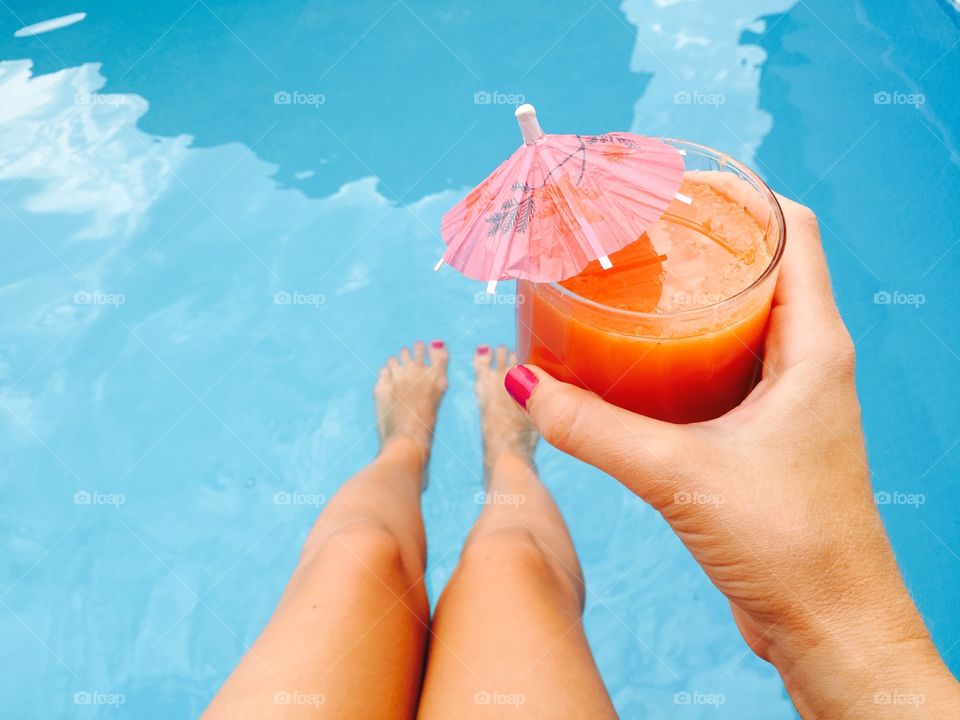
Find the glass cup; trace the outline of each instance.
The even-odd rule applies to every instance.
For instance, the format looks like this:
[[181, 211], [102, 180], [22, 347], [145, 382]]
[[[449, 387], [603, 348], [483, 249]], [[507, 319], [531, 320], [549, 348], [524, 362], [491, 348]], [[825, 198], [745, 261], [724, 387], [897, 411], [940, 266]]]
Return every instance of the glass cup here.
[[[557, 283], [538, 284], [520, 280], [517, 285], [517, 346], [520, 362], [537, 365], [558, 379], [591, 390], [613, 404], [644, 415], [676, 423], [697, 422], [715, 418], [738, 406], [758, 381], [766, 329], [780, 260], [785, 245], [785, 226], [782, 211], [775, 195], [755, 173], [722, 153], [694, 143], [673, 139], [660, 139], [680, 150], [685, 162], [685, 179], [711, 186], [752, 216], [760, 230], [770, 261], [747, 287], [737, 287], [714, 294], [707, 292], [689, 294], [689, 309], [674, 301], [669, 310], [642, 312], [613, 307], [583, 297]], [[722, 244], [723, 217], [706, 223], [693, 206], [674, 201], [660, 220], [646, 234], [652, 238], [664, 233], [693, 232]]]

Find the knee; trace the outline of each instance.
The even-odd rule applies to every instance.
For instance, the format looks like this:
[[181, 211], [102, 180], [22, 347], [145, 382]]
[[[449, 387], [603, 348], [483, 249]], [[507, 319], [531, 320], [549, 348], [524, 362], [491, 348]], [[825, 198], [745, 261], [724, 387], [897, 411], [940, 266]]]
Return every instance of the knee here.
[[413, 567], [415, 563], [394, 533], [382, 523], [375, 520], [357, 520], [319, 534], [314, 532], [305, 542], [301, 557], [301, 565], [337, 570], [337, 576], [347, 581], [362, 582], [366, 580], [384, 583], [392, 589], [407, 590], [421, 574]]
[[559, 593], [571, 599], [582, 609], [584, 602], [584, 586], [579, 567], [570, 567], [548, 549], [535, 533], [523, 527], [508, 527], [476, 532], [467, 538], [461, 557], [460, 568], [464, 574], [481, 574], [489, 582], [492, 577], [497, 582], [510, 582], [531, 583], [538, 589], [555, 596]]

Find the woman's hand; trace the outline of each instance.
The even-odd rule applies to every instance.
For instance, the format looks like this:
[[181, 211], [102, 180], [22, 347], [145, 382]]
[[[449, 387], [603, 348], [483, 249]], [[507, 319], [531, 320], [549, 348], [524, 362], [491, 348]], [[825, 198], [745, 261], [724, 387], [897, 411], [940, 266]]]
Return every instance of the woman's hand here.
[[943, 664], [903, 584], [872, 496], [854, 377], [854, 346], [835, 306], [815, 216], [807, 208], [780, 197], [787, 225], [788, 240], [777, 286], [765, 350], [762, 381], [739, 407], [715, 421], [689, 425], [666, 424], [610, 405], [592, 393], [556, 381], [540, 368], [520, 366], [509, 373], [506, 386], [552, 445], [607, 472], [659, 510], [729, 602], [741, 633], [754, 652], [776, 665], [794, 702], [804, 718], [960, 717], [960, 688]]

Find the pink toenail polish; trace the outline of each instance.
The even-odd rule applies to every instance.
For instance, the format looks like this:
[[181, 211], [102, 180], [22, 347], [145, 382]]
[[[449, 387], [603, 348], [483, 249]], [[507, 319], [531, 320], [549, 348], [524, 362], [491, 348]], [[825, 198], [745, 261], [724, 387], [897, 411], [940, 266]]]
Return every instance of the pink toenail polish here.
[[506, 375], [504, 381], [504, 385], [507, 391], [517, 404], [526, 409], [528, 400], [539, 381], [536, 375], [522, 364], [510, 370]]
[[442, 349], [444, 346], [444, 342], [441, 340], [435, 340], [431, 342], [431, 347], [432, 347], [436, 349]]
[[482, 345], [478, 347], [476, 351], [478, 355], [485, 355], [489, 353], [490, 351], [490, 347], [486, 345]]

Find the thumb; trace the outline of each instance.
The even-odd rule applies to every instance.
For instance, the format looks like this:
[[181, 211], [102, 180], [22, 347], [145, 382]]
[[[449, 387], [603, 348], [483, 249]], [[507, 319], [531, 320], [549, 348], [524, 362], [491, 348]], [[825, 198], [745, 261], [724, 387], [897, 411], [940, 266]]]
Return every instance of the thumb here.
[[595, 394], [555, 379], [545, 371], [535, 366], [520, 365], [508, 371], [504, 383], [507, 391], [518, 405], [523, 408], [549, 444], [596, 467], [616, 478], [637, 494], [656, 506], [661, 496], [669, 497], [676, 472], [676, 460], [682, 456], [682, 448], [689, 438], [686, 428], [639, 415], [610, 404]]

